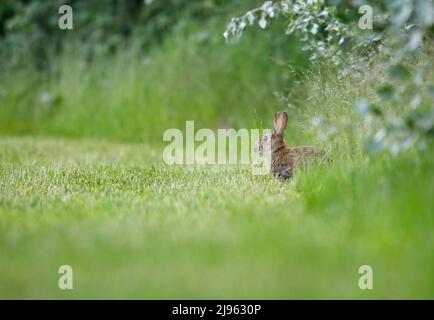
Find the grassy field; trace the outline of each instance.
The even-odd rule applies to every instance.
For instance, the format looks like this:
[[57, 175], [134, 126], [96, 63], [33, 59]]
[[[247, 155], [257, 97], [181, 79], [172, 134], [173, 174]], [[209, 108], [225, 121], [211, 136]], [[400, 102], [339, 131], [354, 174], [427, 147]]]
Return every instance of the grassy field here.
[[173, 34], [161, 44], [144, 53], [134, 40], [111, 55], [101, 54], [89, 59], [88, 52], [95, 49], [93, 44], [78, 43], [71, 39], [64, 52], [50, 59], [47, 68], [40, 70], [30, 61], [15, 67], [10, 67], [6, 58], [0, 57], [0, 134], [13, 135], [41, 134], [74, 138], [88, 137], [96, 139], [107, 139], [125, 142], [142, 142], [159, 144], [164, 131], [168, 128], [183, 128], [186, 120], [194, 120], [198, 126], [211, 128], [242, 127], [257, 127], [259, 118], [272, 116], [276, 103], [274, 95], [295, 80], [297, 74], [274, 61], [292, 62], [301, 69], [306, 59], [293, 38], [262, 33], [240, 39], [238, 44], [226, 43], [221, 35], [223, 25], [205, 30], [193, 26], [188, 33]]
[[[267, 176], [252, 176], [248, 168], [221, 168], [217, 170], [179, 166], [168, 167], [161, 164], [161, 150], [141, 144], [121, 144], [88, 140], [73, 140], [26, 137], [2, 137], [0, 141], [0, 298], [434, 298], [434, 236], [432, 232], [434, 205], [432, 194], [434, 188], [432, 152], [403, 155], [393, 159], [387, 156], [373, 158], [359, 157], [353, 161], [337, 158], [330, 168], [320, 168], [297, 176], [293, 184], [280, 183]], [[74, 290], [60, 291], [57, 286], [59, 265], [70, 264], [74, 271]], [[374, 272], [374, 290], [358, 289], [358, 267], [365, 264], [372, 265]]]
[[[253, 32], [225, 43], [221, 35], [229, 18], [239, 11], [230, 10], [227, 15], [205, 25], [195, 21], [175, 29], [157, 44], [144, 51], [132, 38], [113, 52], [98, 53], [101, 43], [65, 41], [62, 51], [46, 58], [42, 67], [34, 63], [30, 49], [21, 60], [0, 55], [0, 298], [397, 298], [434, 298], [434, 144], [429, 141], [426, 150], [412, 150], [395, 156], [385, 153], [370, 155], [363, 151], [364, 139], [380, 127], [375, 121], [364, 121], [354, 110], [354, 101], [364, 97], [376, 103], [376, 89], [390, 81], [382, 63], [365, 64], [363, 70], [345, 78], [337, 77], [335, 67], [325, 65], [318, 70], [307, 64], [307, 56], [294, 39], [283, 35], [277, 21], [271, 26], [280, 32]], [[334, 160], [330, 167], [321, 167], [298, 173], [292, 183], [281, 183], [268, 176], [253, 176], [249, 167], [212, 166], [208, 167], [166, 166], [162, 160], [162, 133], [169, 128], [185, 128], [185, 120], [195, 120], [195, 128], [271, 128], [273, 112], [284, 110], [290, 115], [285, 136], [290, 145], [318, 145], [332, 151]], [[58, 267], [69, 264], [74, 270], [74, 290], [59, 290]], [[360, 265], [371, 265], [374, 273], [374, 290], [361, 290], [358, 285]], [[430, 42], [410, 63], [419, 63], [430, 71], [434, 62], [433, 46]], [[413, 96], [409, 95], [397, 103], [384, 106], [385, 111], [407, 112]], [[434, 77], [432, 72], [423, 81], [430, 82]]]

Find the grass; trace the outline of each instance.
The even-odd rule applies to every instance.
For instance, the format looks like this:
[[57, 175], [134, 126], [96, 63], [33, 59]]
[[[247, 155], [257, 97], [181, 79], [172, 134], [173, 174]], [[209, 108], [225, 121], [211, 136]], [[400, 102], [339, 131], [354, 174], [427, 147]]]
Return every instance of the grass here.
[[[434, 168], [432, 153], [405, 155], [392, 159], [385, 156], [370, 160], [366, 158], [351, 162], [338, 160], [329, 168], [317, 168], [306, 174], [300, 173], [293, 184], [278, 183], [268, 176], [254, 177], [247, 168], [196, 169], [181, 166], [169, 167], [161, 165], [160, 150], [142, 145], [105, 143], [88, 140], [77, 141], [28, 137], [20, 138], [9, 137], [0, 139], [0, 297], [5, 298], [432, 298], [434, 294], [434, 241], [432, 232], [434, 205], [432, 198]], [[70, 264], [74, 271], [74, 291], [61, 291], [57, 286], [59, 265]], [[359, 290], [358, 285], [358, 267], [366, 263], [374, 268], [374, 290]]]
[[275, 104], [273, 94], [283, 88], [283, 84], [292, 82], [296, 75], [287, 72], [287, 68], [275, 64], [271, 59], [284, 59], [302, 66], [305, 60], [294, 39], [282, 36], [275, 37], [265, 32], [240, 39], [238, 44], [226, 43], [221, 35], [224, 24], [215, 27], [192, 26], [186, 31], [176, 32], [161, 44], [145, 52], [140, 48], [138, 39], [133, 39], [113, 54], [88, 52], [98, 51], [98, 44], [84, 44], [73, 39], [65, 39], [66, 47], [62, 53], [46, 60], [48, 65], [44, 70], [38, 69], [31, 63], [9, 68], [6, 58], [4, 65], [0, 65], [0, 134], [13, 135], [46, 135], [79, 138], [83, 137], [125, 142], [142, 142], [159, 144], [164, 131], [168, 128], [183, 128], [186, 120], [195, 120], [198, 127], [234, 127], [257, 126], [258, 115], [272, 115]]
[[[1, 63], [0, 92], [0, 298], [368, 298], [434, 298], [434, 292], [434, 199], [434, 167], [432, 142], [425, 151], [413, 151], [393, 157], [386, 154], [369, 156], [363, 152], [362, 143], [367, 133], [376, 131], [375, 122], [370, 128], [354, 113], [352, 103], [360, 97], [375, 98], [375, 88], [387, 81], [387, 76], [379, 65], [351, 78], [338, 79], [327, 67], [322, 74], [296, 71], [274, 63], [288, 60], [303, 71], [305, 60], [293, 39], [275, 37], [276, 32], [250, 33], [239, 40], [240, 44], [224, 43], [219, 35], [223, 29], [222, 25], [212, 27], [190, 26], [187, 32], [175, 31], [159, 45], [144, 54], [132, 41], [123, 51], [89, 58], [86, 45], [70, 42], [63, 53], [48, 60], [46, 70], [37, 69], [30, 63], [16, 68]], [[308, 173], [298, 173], [293, 183], [280, 183], [267, 176], [253, 176], [247, 167], [209, 167], [165, 166], [162, 161], [162, 133], [170, 127], [184, 129], [186, 120], [195, 120], [195, 128], [270, 128], [273, 112], [284, 109], [290, 114], [286, 137], [289, 145], [314, 144], [333, 150], [334, 160], [329, 168], [312, 168]], [[74, 272], [74, 291], [58, 290], [58, 267], [65, 264], [72, 265]], [[374, 271], [374, 290], [359, 290], [360, 265], [371, 265]], [[422, 54], [419, 62], [429, 67], [434, 63], [432, 54]], [[288, 92], [277, 101], [272, 94], [283, 89]]]

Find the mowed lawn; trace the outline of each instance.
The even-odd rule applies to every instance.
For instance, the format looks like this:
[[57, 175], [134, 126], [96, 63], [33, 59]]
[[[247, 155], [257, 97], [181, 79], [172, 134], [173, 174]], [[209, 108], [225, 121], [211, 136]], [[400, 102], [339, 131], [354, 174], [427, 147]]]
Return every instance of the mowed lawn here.
[[[0, 141], [0, 298], [434, 298], [434, 164], [432, 147], [423, 153], [412, 152], [398, 157], [383, 156], [337, 157], [330, 168], [318, 168], [298, 175], [293, 183], [280, 183], [267, 176], [252, 176], [248, 168], [165, 166], [161, 160], [162, 150], [142, 144], [131, 145], [97, 141], [26, 137], [2, 137]], [[73, 269], [74, 290], [58, 289], [58, 267], [69, 264]], [[374, 290], [361, 290], [358, 286], [360, 265], [371, 265], [374, 272]]]

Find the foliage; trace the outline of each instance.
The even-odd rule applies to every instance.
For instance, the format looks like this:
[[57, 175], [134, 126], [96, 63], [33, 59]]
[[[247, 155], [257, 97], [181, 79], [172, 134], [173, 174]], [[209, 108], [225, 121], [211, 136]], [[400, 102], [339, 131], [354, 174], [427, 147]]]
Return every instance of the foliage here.
[[[402, 150], [406, 150], [415, 145], [421, 146], [426, 145], [425, 139], [432, 134], [434, 127], [434, 102], [431, 94], [432, 85], [426, 85], [429, 68], [418, 68], [409, 61], [418, 57], [425, 38], [427, 46], [431, 46], [434, 22], [433, 5], [431, 0], [414, 0], [386, 1], [380, 4], [374, 1], [365, 3], [374, 7], [376, 25], [372, 31], [366, 32], [358, 28], [357, 24], [348, 22], [348, 18], [360, 4], [358, 1], [343, 2], [339, 1], [328, 2], [324, 0], [283, 0], [281, 1], [267, 1], [261, 7], [248, 11], [245, 15], [231, 20], [224, 33], [225, 38], [242, 33], [247, 26], [257, 22], [261, 28], [265, 28], [273, 18], [280, 16], [286, 21], [285, 33], [298, 34], [310, 53], [311, 60], [322, 62], [327, 59], [340, 67], [340, 76], [347, 76], [355, 70], [362, 70], [369, 63], [379, 63], [377, 57], [373, 58], [372, 52], [377, 52], [388, 69], [389, 81], [378, 88], [378, 100], [370, 104], [360, 96], [356, 106], [361, 114], [382, 119], [375, 137], [367, 141], [368, 150], [375, 152], [385, 148], [395, 154]], [[385, 104], [400, 104], [404, 102], [399, 93], [412, 97], [404, 110], [389, 110], [386, 115]]]
[[[46, 35], [55, 41], [57, 36], [63, 41], [58, 51], [52, 52], [42, 60], [42, 66], [34, 63], [36, 54], [31, 48], [23, 53], [27, 59], [23, 56], [8, 54], [1, 57], [0, 98], [0, 134], [19, 135], [37, 134], [78, 138], [88, 137], [133, 142], [160, 144], [163, 131], [172, 127], [184, 128], [186, 120], [195, 119], [197, 127], [258, 127], [257, 118], [270, 119], [275, 107], [275, 101], [269, 98], [276, 90], [284, 90], [297, 76], [278, 66], [274, 61], [290, 61], [302, 69], [306, 63], [306, 59], [300, 51], [295, 40], [282, 36], [273, 37], [269, 34], [245, 36], [239, 46], [233, 45], [229, 52], [219, 33], [227, 18], [227, 14], [221, 12], [204, 23], [201, 19], [185, 18], [178, 22], [184, 26], [175, 28], [147, 48], [143, 48], [143, 40], [139, 31], [126, 37], [112, 50], [106, 50], [107, 41], [85, 41], [78, 38], [81, 28], [77, 22], [72, 33], [65, 31]], [[262, 58], [267, 55], [271, 55], [273, 60]], [[104, 37], [109, 37], [112, 33], [107, 31]], [[249, 48], [260, 44], [254, 51]]]
[[[30, 58], [35, 59], [38, 64], [43, 64], [49, 56], [60, 51], [65, 43], [70, 42], [72, 37], [76, 41], [83, 43], [93, 43], [90, 54], [101, 54], [113, 52], [129, 39], [134, 36], [136, 43], [139, 38], [141, 47], [148, 48], [162, 41], [167, 34], [178, 28], [183, 28], [191, 19], [200, 22], [211, 19], [216, 11], [219, 1], [208, 0], [193, 3], [186, 0], [152, 1], [134, 0], [129, 1], [119, 0], [96, 1], [76, 0], [57, 0], [35, 1], [17, 0], [19, 1], [8, 1], [0, 3], [0, 36], [3, 43], [2, 49], [8, 51], [16, 64], [20, 64]], [[58, 27], [58, 8], [64, 4], [72, 5], [74, 16], [74, 31], [66, 32], [60, 31]]]
[[349, 33], [348, 27], [335, 18], [334, 12], [334, 8], [325, 6], [323, 1], [312, 1], [297, 0], [293, 1], [267, 1], [261, 7], [248, 11], [245, 15], [236, 18], [232, 18], [223, 35], [227, 39], [229, 36], [240, 35], [248, 25], [253, 25], [256, 21], [261, 28], [265, 29], [272, 19], [278, 16], [283, 16], [286, 22], [285, 29], [286, 34], [295, 34], [299, 36], [304, 45], [304, 50], [310, 51], [310, 60], [320, 60], [324, 58], [328, 58], [338, 64], [342, 54], [341, 45]]

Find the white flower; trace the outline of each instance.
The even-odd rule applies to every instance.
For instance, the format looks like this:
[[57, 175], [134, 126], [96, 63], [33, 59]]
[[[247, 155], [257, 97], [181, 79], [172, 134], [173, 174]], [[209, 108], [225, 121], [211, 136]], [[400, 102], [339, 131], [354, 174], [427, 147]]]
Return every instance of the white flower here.
[[262, 5], [262, 9], [265, 10], [267, 10], [269, 7], [273, 5], [272, 1], [267, 1]]
[[324, 18], [328, 16], [328, 12], [326, 7], [319, 15], [319, 17]]
[[269, 6], [266, 10], [266, 12], [270, 18], [273, 18], [275, 15], [274, 8], [273, 6]]
[[251, 26], [252, 25], [253, 25], [255, 18], [254, 14], [250, 12], [248, 12], [247, 15], [247, 20]]
[[246, 26], [246, 22], [243, 20], [242, 20], [239, 25], [239, 27], [242, 31]]
[[286, 13], [289, 12], [289, 6], [287, 2], [283, 2], [282, 1], [281, 6], [282, 11]]
[[262, 17], [261, 18], [258, 23], [260, 27], [260, 28], [265, 29], [267, 25], [267, 21], [264, 16]]

